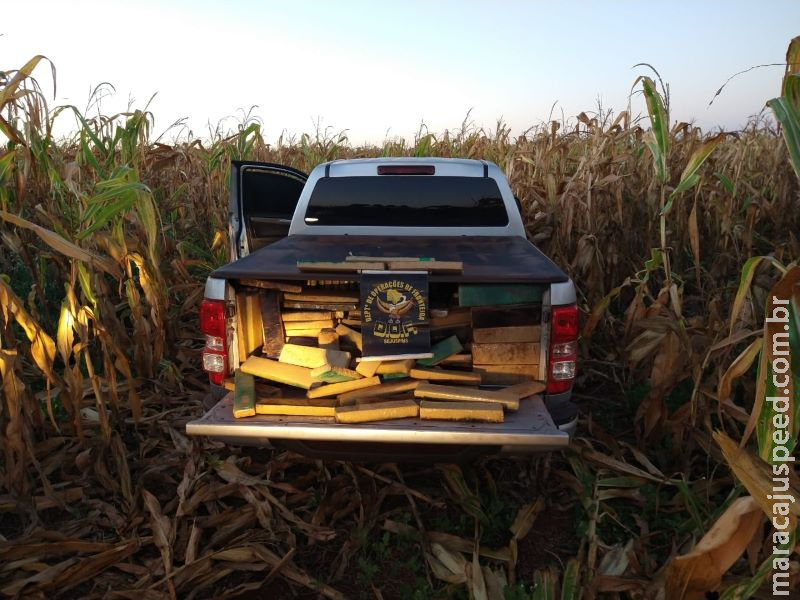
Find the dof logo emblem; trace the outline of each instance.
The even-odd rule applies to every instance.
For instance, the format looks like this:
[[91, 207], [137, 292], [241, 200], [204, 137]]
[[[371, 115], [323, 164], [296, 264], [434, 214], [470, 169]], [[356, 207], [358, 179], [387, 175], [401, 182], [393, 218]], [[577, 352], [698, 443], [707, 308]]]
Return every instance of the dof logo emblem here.
[[420, 326], [426, 323], [428, 318], [427, 291], [427, 277], [414, 274], [403, 276], [397, 273], [384, 273], [380, 275], [362, 275], [362, 320], [368, 331], [383, 344], [408, 344], [413, 342], [415, 337], [420, 333]]

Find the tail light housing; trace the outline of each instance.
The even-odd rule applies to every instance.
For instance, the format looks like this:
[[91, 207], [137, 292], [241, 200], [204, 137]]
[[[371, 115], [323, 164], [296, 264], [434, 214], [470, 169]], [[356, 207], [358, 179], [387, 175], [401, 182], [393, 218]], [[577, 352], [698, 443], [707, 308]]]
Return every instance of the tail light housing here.
[[549, 357], [547, 393], [552, 394], [564, 393], [571, 390], [576, 374], [578, 327], [579, 323], [577, 305], [567, 305], [565, 306], [554, 306], [551, 310], [551, 326], [549, 346]]
[[204, 299], [201, 304], [199, 313], [200, 329], [205, 336], [205, 345], [202, 355], [203, 370], [208, 372], [210, 382], [220, 386], [228, 374], [229, 370], [225, 308], [225, 302], [221, 300], [214, 300]]

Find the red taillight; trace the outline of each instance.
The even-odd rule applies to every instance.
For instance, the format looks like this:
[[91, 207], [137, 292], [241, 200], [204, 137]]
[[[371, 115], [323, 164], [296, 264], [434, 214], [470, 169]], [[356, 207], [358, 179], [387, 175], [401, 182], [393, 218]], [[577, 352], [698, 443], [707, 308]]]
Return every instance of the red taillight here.
[[199, 315], [201, 332], [208, 335], [224, 338], [226, 325], [225, 320], [225, 303], [221, 300], [214, 300], [204, 299], [200, 306]]
[[382, 165], [377, 168], [378, 175], [435, 175], [435, 166], [431, 165]]
[[206, 299], [201, 302], [199, 313], [200, 329], [205, 336], [206, 341], [202, 356], [203, 369], [208, 373], [210, 381], [215, 384], [220, 385], [229, 371], [228, 366], [226, 322], [225, 313], [225, 302], [221, 300], [210, 300]]
[[549, 350], [549, 360], [547, 394], [555, 394], [567, 392], [571, 389], [576, 373], [577, 344], [579, 320], [577, 307], [574, 305], [553, 307], [551, 313], [551, 326]]

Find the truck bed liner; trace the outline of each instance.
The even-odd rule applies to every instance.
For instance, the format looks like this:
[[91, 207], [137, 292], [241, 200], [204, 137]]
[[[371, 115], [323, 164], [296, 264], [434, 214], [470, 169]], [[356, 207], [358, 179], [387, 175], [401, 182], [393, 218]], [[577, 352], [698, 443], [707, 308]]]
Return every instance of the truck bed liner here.
[[[297, 235], [288, 237], [214, 271], [210, 277], [221, 279], [254, 279], [307, 280], [312, 276], [297, 269], [297, 261], [342, 261], [349, 255], [399, 257], [430, 257], [444, 261], [462, 261], [463, 274], [431, 273], [430, 282], [540, 283], [544, 284], [564, 282], [568, 279], [564, 272], [531, 243], [520, 237], [492, 237], [410, 236], [390, 238], [379, 236], [315, 236]], [[353, 280], [353, 273], [330, 272], [313, 273], [313, 279], [334, 280]]]
[[189, 435], [206, 435], [236, 441], [266, 441], [270, 439], [291, 439], [300, 440], [393, 443], [418, 443], [513, 446], [543, 449], [566, 447], [570, 437], [555, 426], [540, 396], [523, 399], [517, 412], [506, 411], [504, 423], [485, 423], [424, 420], [413, 418], [354, 424], [335, 423], [331, 417], [257, 415], [243, 419], [235, 419], [232, 414], [233, 398], [232, 391], [201, 418], [187, 423], [186, 430]]

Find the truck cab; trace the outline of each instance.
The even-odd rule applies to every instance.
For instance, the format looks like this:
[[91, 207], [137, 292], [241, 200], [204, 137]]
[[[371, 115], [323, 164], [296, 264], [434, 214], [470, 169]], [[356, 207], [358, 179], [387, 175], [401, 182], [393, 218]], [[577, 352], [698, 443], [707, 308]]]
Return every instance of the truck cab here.
[[[232, 261], [209, 276], [200, 310], [200, 328], [207, 341], [201, 357], [208, 376], [213, 407], [201, 418], [187, 423], [187, 434], [209, 436], [232, 444], [287, 447], [312, 455], [368, 460], [393, 460], [432, 457], [445, 461], [498, 452], [516, 454], [550, 450], [567, 445], [578, 418], [571, 396], [576, 370], [578, 318], [574, 285], [564, 272], [527, 240], [518, 205], [502, 171], [492, 163], [480, 160], [402, 157], [334, 161], [319, 165], [308, 175], [284, 165], [233, 161], [231, 169], [229, 229]], [[351, 331], [340, 340], [351, 358], [350, 371], [363, 359], [352, 343], [364, 324], [358, 297], [361, 270], [341, 270], [360, 256], [379, 261], [388, 271], [405, 259], [433, 260], [427, 280], [431, 316], [428, 325], [432, 344], [455, 339], [461, 350], [438, 363], [433, 372], [411, 366], [411, 370], [436, 377], [461, 371], [475, 390], [502, 390], [528, 382], [541, 382], [541, 392], [521, 399], [517, 410], [506, 412], [502, 422], [442, 421], [412, 417], [347, 424], [327, 416], [260, 414], [243, 418], [234, 417], [233, 375], [252, 357], [278, 362], [284, 346], [320, 346], [311, 323], [336, 331]], [[298, 381], [262, 381], [264, 394], [291, 402], [316, 395]], [[458, 264], [460, 271], [436, 271], [435, 264]], [[407, 377], [408, 373], [384, 373], [380, 382]], [[301, 325], [297, 320], [312, 310], [317, 317]]]

